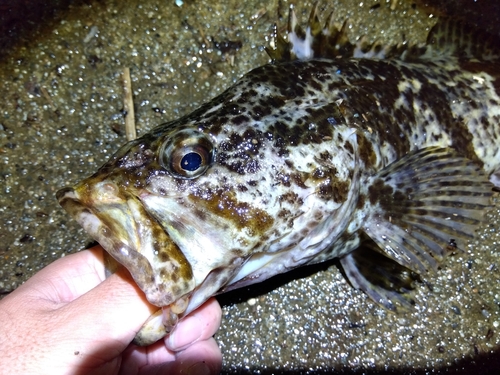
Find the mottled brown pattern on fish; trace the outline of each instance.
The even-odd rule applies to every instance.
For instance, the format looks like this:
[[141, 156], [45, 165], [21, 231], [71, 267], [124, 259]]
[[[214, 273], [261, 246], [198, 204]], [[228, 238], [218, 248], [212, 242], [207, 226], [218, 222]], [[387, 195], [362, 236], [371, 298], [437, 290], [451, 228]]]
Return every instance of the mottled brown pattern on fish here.
[[369, 139], [365, 135], [361, 133], [357, 133], [358, 137], [357, 138], [359, 150], [359, 156], [364, 165], [367, 170], [371, 170], [376, 167], [377, 157], [374, 151], [372, 144]]
[[274, 223], [274, 219], [263, 211], [252, 207], [249, 203], [239, 202], [231, 192], [223, 191], [218, 191], [206, 198], [192, 196], [191, 199], [196, 202], [199, 208], [201, 207], [210, 212], [214, 213], [232, 223], [240, 230], [245, 228], [250, 236], [259, 236], [265, 233]]
[[[407, 200], [408, 195], [403, 193], [397, 189], [396, 192], [391, 185], [385, 184], [385, 181], [381, 179], [377, 179], [369, 188], [368, 191], [369, 193], [368, 198], [371, 204], [375, 206], [379, 204], [381, 208], [385, 209], [388, 216], [391, 212], [392, 217], [387, 216], [384, 218], [388, 220], [400, 219], [404, 213], [408, 213], [408, 211], [404, 212], [407, 208]], [[402, 209], [396, 212], [398, 216], [394, 215], [395, 210], [387, 210], [388, 207], [393, 207], [396, 205], [402, 207]]]

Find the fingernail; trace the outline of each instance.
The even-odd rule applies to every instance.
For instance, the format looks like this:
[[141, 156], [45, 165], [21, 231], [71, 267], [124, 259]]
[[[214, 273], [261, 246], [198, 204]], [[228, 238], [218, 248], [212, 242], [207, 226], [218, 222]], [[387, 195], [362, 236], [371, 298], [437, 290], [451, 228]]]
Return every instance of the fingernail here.
[[192, 315], [183, 320], [179, 322], [177, 326], [174, 330], [165, 341], [167, 348], [173, 351], [179, 351], [185, 348], [193, 343], [199, 339], [202, 333], [202, 323], [196, 315]]
[[203, 362], [199, 362], [190, 367], [186, 373], [191, 375], [210, 375], [211, 373], [211, 371], [207, 364]]

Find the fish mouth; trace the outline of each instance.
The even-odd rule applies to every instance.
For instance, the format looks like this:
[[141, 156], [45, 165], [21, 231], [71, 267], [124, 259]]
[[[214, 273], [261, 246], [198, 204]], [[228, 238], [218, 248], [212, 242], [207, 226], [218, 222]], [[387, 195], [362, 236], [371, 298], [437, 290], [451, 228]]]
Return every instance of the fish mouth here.
[[92, 181], [90, 177], [73, 187], [64, 188], [58, 191], [56, 196], [60, 204], [85, 230], [92, 237], [117, 261], [128, 269], [134, 280], [145, 294], [147, 299], [151, 304], [161, 307], [170, 306], [173, 312], [180, 314], [185, 310], [189, 297], [195, 287], [195, 283], [190, 263], [162, 226], [147, 212], [142, 203], [137, 197], [121, 189], [114, 182], [106, 181]]

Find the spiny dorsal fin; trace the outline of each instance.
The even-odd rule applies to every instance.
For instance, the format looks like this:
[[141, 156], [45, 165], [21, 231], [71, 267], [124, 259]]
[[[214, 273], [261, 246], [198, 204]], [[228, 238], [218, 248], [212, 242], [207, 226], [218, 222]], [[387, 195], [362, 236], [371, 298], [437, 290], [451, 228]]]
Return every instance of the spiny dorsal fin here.
[[333, 21], [333, 14], [330, 15], [322, 28], [318, 13], [318, 5], [316, 4], [313, 8], [310, 14], [306, 30], [301, 27], [297, 20], [293, 5], [290, 6], [287, 30], [287, 42], [281, 35], [276, 27], [276, 50], [265, 49], [273, 61], [283, 61], [304, 60], [314, 58], [333, 58], [352, 56], [354, 52], [355, 46], [351, 44], [346, 33], [347, 19], [340, 29]]
[[427, 46], [431, 49], [433, 53], [443, 54], [465, 59], [476, 59], [482, 61], [490, 61], [499, 60], [500, 56], [500, 42], [497, 37], [475, 28], [461, 21], [449, 20], [439, 20], [429, 33], [427, 39]]
[[292, 59], [290, 55], [289, 43], [285, 40], [279, 31], [279, 29], [275, 23], [274, 28], [275, 48], [265, 47], [265, 50], [269, 56], [273, 61], [291, 61]]
[[333, 21], [333, 12], [328, 17], [322, 27], [318, 13], [318, 2], [312, 9], [305, 31], [299, 24], [293, 6], [290, 6], [287, 35], [287, 41], [276, 30], [276, 49], [272, 50], [265, 48], [269, 55], [275, 62], [283, 61], [304, 60], [315, 58], [325, 58], [330, 59], [345, 58], [398, 59], [408, 61], [428, 60], [437, 57], [455, 57], [465, 59], [474, 59], [482, 61], [500, 60], [500, 44], [497, 38], [459, 21], [447, 20], [440, 20], [429, 32], [426, 44], [415, 44], [401, 43], [389, 46], [383, 45], [377, 41], [369, 43], [365, 37], [361, 37], [357, 42], [352, 43], [347, 34], [348, 19], [340, 26]]

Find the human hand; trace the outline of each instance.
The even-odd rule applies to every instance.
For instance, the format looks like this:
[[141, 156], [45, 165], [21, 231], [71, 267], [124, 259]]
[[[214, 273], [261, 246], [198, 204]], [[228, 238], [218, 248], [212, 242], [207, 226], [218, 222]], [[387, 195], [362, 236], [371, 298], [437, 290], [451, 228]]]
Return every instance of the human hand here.
[[220, 326], [221, 314], [220, 306], [213, 298], [181, 321], [171, 335], [148, 347], [138, 347], [130, 343], [148, 317], [158, 308], [149, 304], [126, 270], [122, 269], [106, 279], [103, 263], [103, 249], [97, 247], [64, 257], [46, 267], [9, 295], [0, 301], [0, 344], [1, 368], [5, 373], [18, 374], [70, 374], [74, 375], [89, 374], [219, 374], [221, 366], [221, 352], [212, 336]]

